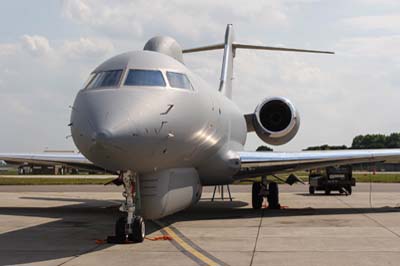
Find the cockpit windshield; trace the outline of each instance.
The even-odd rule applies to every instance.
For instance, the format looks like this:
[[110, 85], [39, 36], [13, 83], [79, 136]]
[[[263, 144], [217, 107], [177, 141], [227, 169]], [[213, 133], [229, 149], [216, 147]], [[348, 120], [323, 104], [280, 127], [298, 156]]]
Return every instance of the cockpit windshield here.
[[162, 71], [156, 70], [144, 70], [130, 69], [128, 73], [127, 77], [125, 81], [125, 85], [130, 86], [154, 86], [165, 87], [166, 85], [165, 81], [161, 72]]
[[122, 70], [112, 70], [110, 71], [106, 71], [95, 73], [94, 75], [86, 87], [86, 89], [94, 89], [102, 87], [108, 87], [117, 86], [120, 80], [122, 72]]
[[191, 89], [192, 89], [191, 83], [190, 82], [188, 78], [185, 74], [174, 72], [167, 71], [167, 76], [170, 86], [174, 88]]

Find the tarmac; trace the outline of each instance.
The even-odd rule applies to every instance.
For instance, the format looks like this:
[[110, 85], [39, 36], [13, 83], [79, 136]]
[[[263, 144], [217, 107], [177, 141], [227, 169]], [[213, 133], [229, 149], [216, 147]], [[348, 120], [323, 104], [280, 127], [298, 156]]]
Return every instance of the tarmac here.
[[109, 186], [0, 186], [0, 265], [160, 265], [308, 265], [400, 265], [400, 184], [373, 184], [371, 195], [369, 184], [357, 184], [353, 194], [349, 196], [334, 194], [327, 196], [321, 193], [313, 196], [307, 195], [308, 186], [298, 185], [292, 187], [281, 185], [280, 203], [285, 207], [280, 210], [252, 210], [251, 205], [251, 187], [247, 185], [231, 186], [233, 201], [217, 199], [211, 202], [212, 188], [206, 188], [201, 201], [190, 209], [154, 222], [146, 221], [146, 229], [149, 239], [167, 234], [172, 240], [145, 241], [139, 244], [112, 245], [100, 241], [113, 234], [114, 223], [119, 216], [118, 206], [122, 199], [120, 188]]

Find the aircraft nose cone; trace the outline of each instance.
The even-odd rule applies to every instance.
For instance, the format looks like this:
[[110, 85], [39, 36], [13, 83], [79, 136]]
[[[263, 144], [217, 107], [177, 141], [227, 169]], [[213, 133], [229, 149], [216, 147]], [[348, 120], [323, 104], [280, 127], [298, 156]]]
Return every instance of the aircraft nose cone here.
[[92, 145], [96, 145], [101, 144], [103, 145], [108, 143], [112, 137], [112, 135], [109, 131], [103, 130], [102, 131], [94, 132], [92, 135], [91, 142], [92, 140]]

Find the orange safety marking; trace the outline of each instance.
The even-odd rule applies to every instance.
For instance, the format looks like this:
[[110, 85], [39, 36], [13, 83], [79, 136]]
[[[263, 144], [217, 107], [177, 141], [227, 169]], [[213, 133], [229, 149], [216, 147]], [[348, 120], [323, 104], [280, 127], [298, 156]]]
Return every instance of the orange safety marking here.
[[[169, 235], [160, 235], [162, 236], [150, 237], [145, 237], [145, 239], [150, 241], [167, 240], [173, 240], [173, 237]], [[107, 239], [99, 239], [95, 240], [95, 243], [99, 245], [108, 244]], [[127, 240], [126, 240], [120, 244], [129, 244], [134, 242]]]
[[[281, 209], [289, 209], [289, 207], [285, 205], [281, 205], [280, 208]], [[270, 207], [266, 204], [263, 204], [262, 208], [268, 209]]]
[[150, 238], [151, 237], [146, 237], [144, 238], [151, 241], [164, 240], [173, 240], [172, 236], [168, 235], [161, 235], [163, 236], [158, 236]]

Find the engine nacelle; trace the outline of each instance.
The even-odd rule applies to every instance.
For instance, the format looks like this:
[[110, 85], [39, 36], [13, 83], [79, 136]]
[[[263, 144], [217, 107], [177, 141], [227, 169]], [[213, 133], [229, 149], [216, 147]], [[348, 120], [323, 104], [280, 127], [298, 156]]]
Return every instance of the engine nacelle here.
[[281, 97], [266, 98], [262, 103], [258, 105], [252, 117], [252, 126], [257, 135], [265, 142], [272, 145], [280, 145], [288, 143], [297, 133], [300, 125], [300, 117], [295, 107], [288, 99]]
[[146, 175], [140, 176], [140, 207], [139, 205], [140, 215], [147, 219], [158, 219], [185, 209], [198, 202], [200, 199], [202, 192], [202, 187], [197, 170], [193, 168], [179, 168], [175, 169], [169, 169], [151, 173]]

